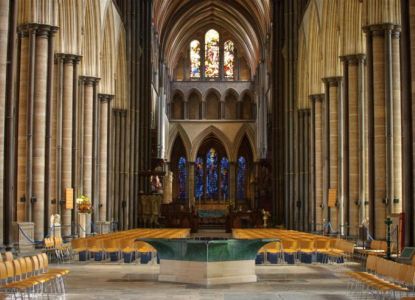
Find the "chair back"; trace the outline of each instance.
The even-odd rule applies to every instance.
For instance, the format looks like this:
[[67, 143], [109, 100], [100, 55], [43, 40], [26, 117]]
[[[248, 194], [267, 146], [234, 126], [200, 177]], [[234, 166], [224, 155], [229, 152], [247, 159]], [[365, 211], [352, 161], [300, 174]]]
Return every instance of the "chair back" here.
[[317, 239], [314, 241], [314, 245], [316, 249], [324, 249], [324, 250], [329, 248], [330, 246], [330, 240], [326, 239]]
[[377, 256], [373, 255], [369, 255], [367, 258], [366, 265], [366, 270], [369, 272], [374, 272], [376, 271], [377, 263]]
[[21, 267], [19, 260], [15, 259], [17, 260], [13, 260], [14, 274], [15, 278], [16, 277], [18, 276], [21, 279], [23, 273]]
[[32, 256], [31, 258], [33, 266], [33, 270], [35, 273], [39, 273], [41, 270], [40, 264], [39, 260], [37, 256]]
[[13, 258], [13, 253], [10, 251], [6, 251], [5, 254], [5, 261], [11, 261], [9, 262], [13, 261], [14, 257]]
[[46, 253], [41, 253], [40, 256], [42, 257], [43, 261], [44, 269], [47, 270], [48, 268], [48, 257]]
[[0, 262], [0, 281], [4, 281], [7, 280], [8, 277], [6, 266], [4, 262]]
[[87, 244], [87, 239], [83, 238], [78, 238], [80, 239], [75, 239], [71, 241], [71, 247], [74, 249], [86, 248]]
[[25, 257], [24, 260], [25, 258], [26, 267], [26, 271], [28, 275], [33, 275], [33, 265], [32, 261], [30, 257]]
[[4, 263], [6, 268], [7, 276], [7, 278], [14, 278], [14, 267], [12, 261], [5, 261]]

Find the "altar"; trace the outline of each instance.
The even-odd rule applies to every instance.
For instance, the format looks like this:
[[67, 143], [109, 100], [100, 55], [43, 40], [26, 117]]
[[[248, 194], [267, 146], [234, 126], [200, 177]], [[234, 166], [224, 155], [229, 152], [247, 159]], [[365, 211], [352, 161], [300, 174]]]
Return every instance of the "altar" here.
[[215, 285], [257, 282], [257, 277], [255, 271], [255, 258], [260, 248], [269, 243], [277, 241], [277, 239], [220, 239], [209, 238], [205, 239], [137, 239], [147, 243], [154, 247], [157, 251], [160, 259], [160, 272], [158, 278], [159, 281], [183, 283], [195, 284], [208, 286]]
[[201, 203], [196, 203], [196, 212], [199, 218], [199, 222], [201, 226], [212, 226], [221, 227], [225, 228], [226, 221], [229, 214], [229, 202], [205, 202]]

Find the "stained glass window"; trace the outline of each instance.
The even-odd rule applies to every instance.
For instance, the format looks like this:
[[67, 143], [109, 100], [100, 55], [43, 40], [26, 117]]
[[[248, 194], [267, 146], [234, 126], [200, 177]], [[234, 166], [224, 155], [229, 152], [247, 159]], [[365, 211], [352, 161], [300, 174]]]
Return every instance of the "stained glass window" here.
[[206, 194], [208, 198], [212, 199], [216, 199], [218, 194], [218, 162], [217, 153], [215, 149], [211, 148], [208, 152], [206, 156]]
[[221, 194], [223, 198], [223, 200], [227, 200], [228, 199], [229, 189], [229, 160], [225, 157], [223, 157], [221, 161]]
[[234, 43], [230, 40], [229, 40], [224, 43], [224, 69], [225, 77], [228, 78], [233, 78], [234, 74]]
[[237, 198], [238, 200], [242, 200], [245, 198], [245, 194], [246, 174], [246, 159], [242, 156], [238, 158], [237, 181]]
[[186, 181], [187, 175], [186, 162], [186, 158], [180, 156], [178, 164], [179, 176], [178, 178], [179, 182], [179, 199], [183, 200], [186, 199]]
[[198, 157], [195, 162], [195, 198], [199, 200], [200, 200], [203, 195], [204, 183], [203, 185], [204, 179], [203, 160], [201, 157]]
[[201, 63], [200, 50], [200, 42], [197, 40], [193, 40], [190, 44], [190, 54], [191, 68], [191, 72], [190, 77], [193, 78], [200, 78], [200, 67]]
[[205, 77], [219, 77], [219, 33], [212, 29], [207, 31], [205, 35]]

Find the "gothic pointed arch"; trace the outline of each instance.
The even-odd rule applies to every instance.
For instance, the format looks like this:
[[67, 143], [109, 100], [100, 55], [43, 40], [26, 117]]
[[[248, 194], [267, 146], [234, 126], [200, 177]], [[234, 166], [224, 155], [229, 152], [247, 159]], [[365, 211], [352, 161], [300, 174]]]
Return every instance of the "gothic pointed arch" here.
[[194, 139], [191, 152], [190, 157], [195, 161], [199, 149], [204, 140], [209, 136], [212, 136], [218, 139], [223, 145], [226, 152], [227, 157], [230, 157], [230, 153], [231, 153], [229, 146], [231, 143], [224, 133], [219, 129], [216, 127], [212, 125], [207, 128], [203, 131]]
[[188, 178], [187, 170], [188, 158], [186, 148], [184, 144], [183, 139], [179, 133], [174, 140], [169, 158], [170, 162], [170, 169], [173, 173], [173, 199], [182, 202], [188, 197], [187, 192], [187, 176]]
[[246, 124], [244, 124], [238, 132], [236, 136], [233, 144], [235, 145], [235, 150], [233, 154], [232, 155], [232, 160], [235, 161], [237, 160], [238, 151], [244, 142], [248, 142], [252, 153], [252, 157], [254, 161], [259, 161], [256, 143], [255, 135], [256, 136], [254, 129], [250, 125]]
[[186, 151], [186, 156], [189, 160], [192, 158], [191, 153], [192, 145], [189, 138], [187, 134], [183, 128], [180, 124], [174, 124], [171, 128], [169, 134], [169, 138], [168, 140], [169, 142], [167, 146], [166, 152], [166, 156], [169, 160], [170, 159], [173, 146], [174, 142], [179, 135], [184, 145], [185, 153]]

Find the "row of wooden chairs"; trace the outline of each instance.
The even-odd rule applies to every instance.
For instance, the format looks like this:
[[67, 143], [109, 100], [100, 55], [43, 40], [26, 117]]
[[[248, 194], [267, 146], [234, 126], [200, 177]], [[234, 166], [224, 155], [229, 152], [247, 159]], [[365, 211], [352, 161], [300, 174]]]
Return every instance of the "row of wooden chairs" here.
[[135, 241], [140, 238], [184, 238], [189, 236], [190, 229], [135, 229], [126, 231], [108, 234], [105, 234], [92, 237], [77, 239], [71, 241], [71, 247], [73, 255], [78, 254], [85, 259], [85, 256], [89, 257], [93, 254], [97, 260], [104, 260], [108, 258], [111, 253], [115, 253], [116, 257], [120, 258], [122, 253], [136, 253], [134, 254], [140, 253], [155, 252], [156, 250], [148, 244], [143, 242]]
[[415, 281], [415, 266], [402, 264], [389, 260], [383, 258], [376, 255], [368, 255], [366, 263], [366, 271], [362, 272], [345, 272], [351, 278], [348, 288], [350, 292], [360, 297], [365, 294], [371, 294], [377, 297], [383, 298], [387, 296], [395, 299], [404, 295], [409, 296], [414, 293]]
[[[274, 238], [279, 240], [279, 242], [274, 242], [267, 245], [260, 250], [260, 252], [277, 253], [280, 260], [281, 259], [287, 261], [287, 257], [293, 256], [295, 262], [300, 261], [306, 261], [311, 262], [310, 257], [317, 254], [317, 260], [323, 263], [332, 262], [342, 262], [346, 259], [352, 258], [354, 249], [354, 243], [349, 241], [296, 231], [279, 229], [234, 229], [233, 234], [234, 238], [247, 239], [269, 239]], [[304, 257], [309, 257], [309, 260], [301, 259]]]
[[45, 252], [32, 256], [22, 257], [8, 261], [0, 262], [0, 290], [7, 295], [11, 295], [16, 299], [18, 295], [23, 299], [25, 295], [29, 300], [47, 293], [48, 294], [65, 294], [65, 288], [63, 276], [67, 275], [69, 271], [65, 269], [48, 269], [48, 258]]
[[44, 241], [44, 248], [46, 252], [50, 258], [55, 258], [59, 262], [63, 262], [70, 259], [70, 243], [66, 244], [64, 243], [62, 238], [60, 237], [54, 237], [52, 238], [45, 238]]

